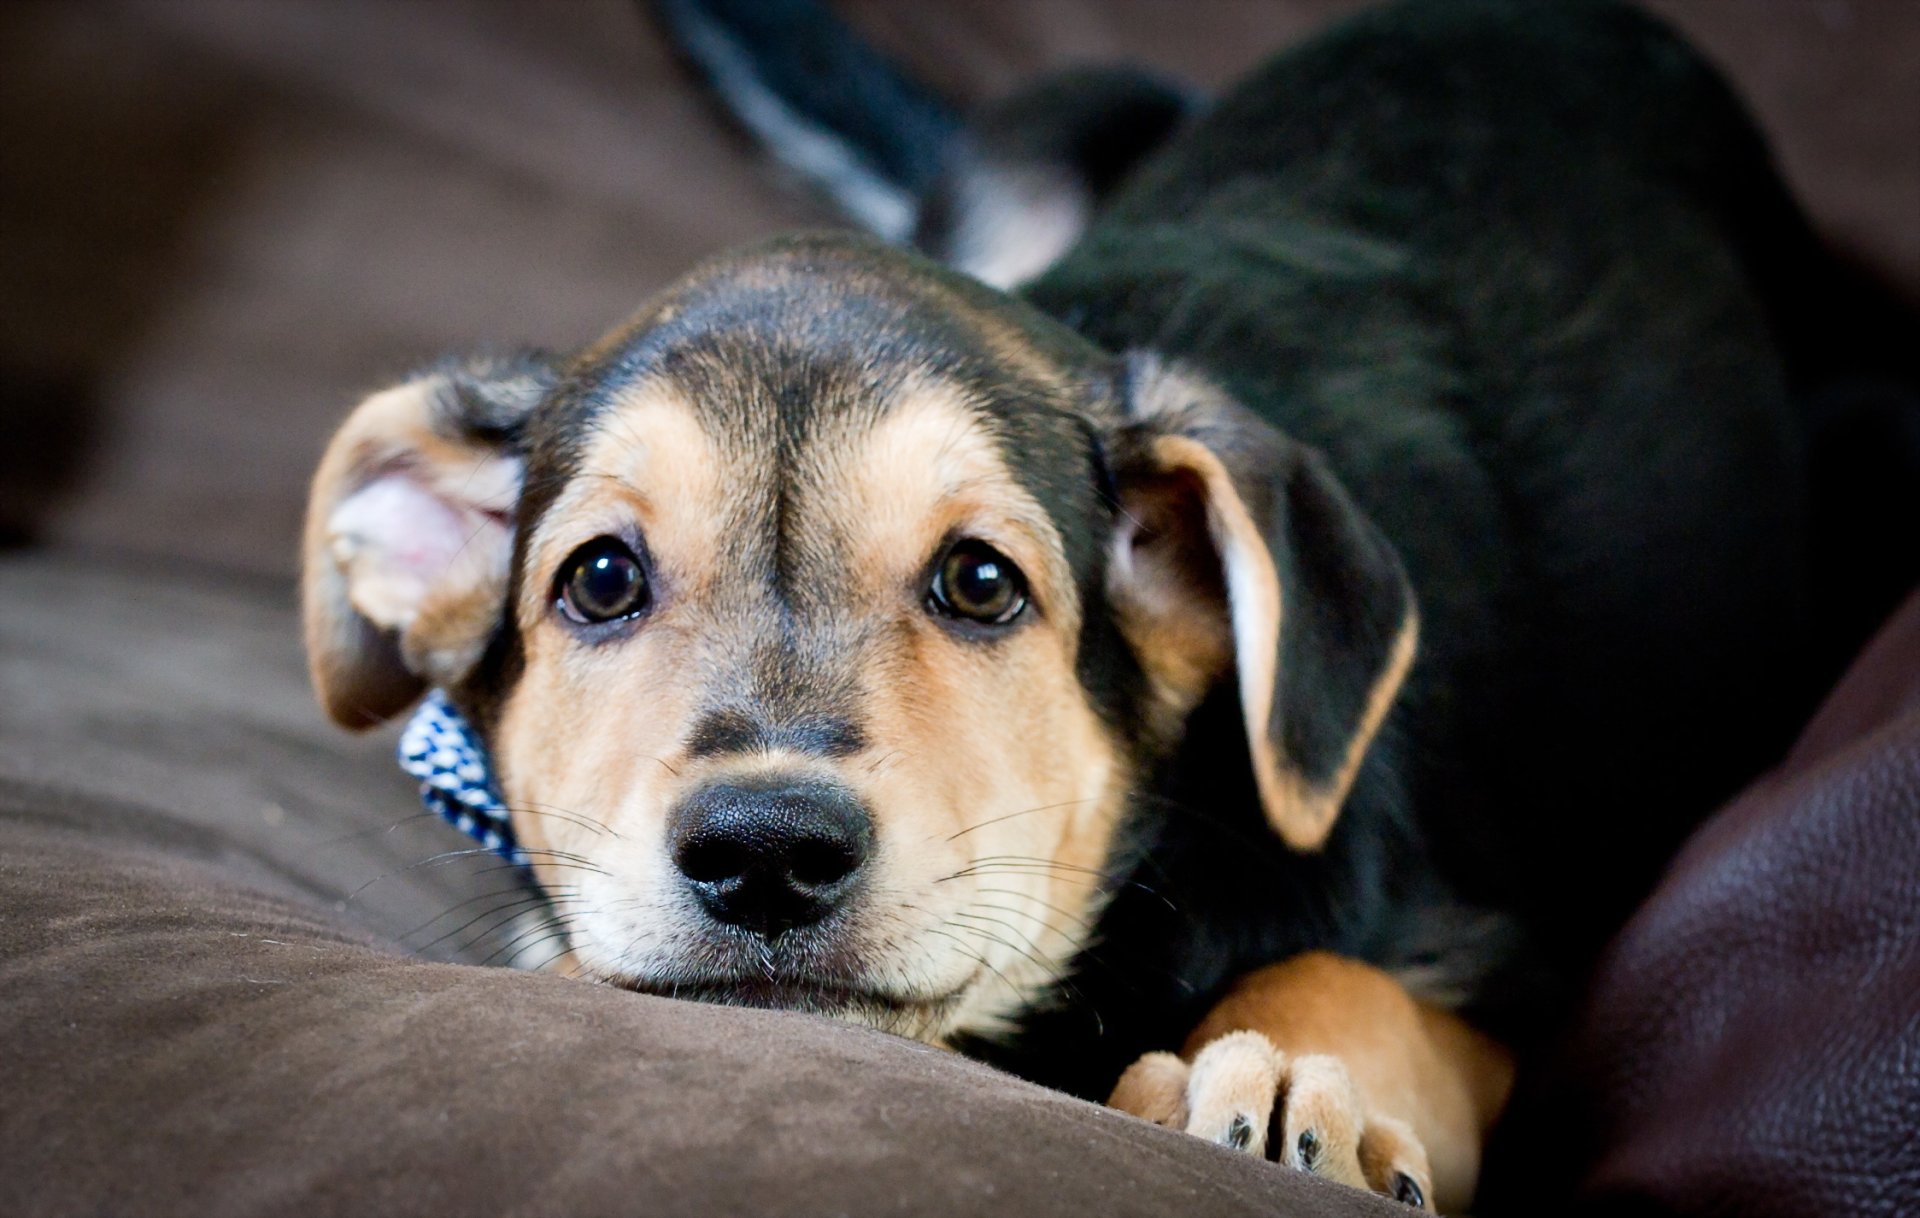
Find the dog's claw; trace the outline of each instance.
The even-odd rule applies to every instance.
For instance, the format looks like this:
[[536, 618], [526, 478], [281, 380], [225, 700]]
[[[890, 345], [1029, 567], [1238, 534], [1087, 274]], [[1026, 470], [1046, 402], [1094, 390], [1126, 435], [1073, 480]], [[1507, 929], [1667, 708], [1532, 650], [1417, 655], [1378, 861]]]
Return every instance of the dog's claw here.
[[1245, 1114], [1237, 1114], [1229, 1124], [1226, 1133], [1225, 1144], [1237, 1150], [1245, 1150], [1252, 1144], [1253, 1126], [1251, 1119]]
[[1319, 1153], [1320, 1145], [1319, 1139], [1312, 1129], [1302, 1130], [1297, 1139], [1295, 1147], [1297, 1164], [1303, 1170], [1313, 1170]]
[[1425, 1196], [1418, 1182], [1411, 1175], [1402, 1172], [1396, 1173], [1393, 1192], [1394, 1199], [1415, 1208], [1425, 1208]]

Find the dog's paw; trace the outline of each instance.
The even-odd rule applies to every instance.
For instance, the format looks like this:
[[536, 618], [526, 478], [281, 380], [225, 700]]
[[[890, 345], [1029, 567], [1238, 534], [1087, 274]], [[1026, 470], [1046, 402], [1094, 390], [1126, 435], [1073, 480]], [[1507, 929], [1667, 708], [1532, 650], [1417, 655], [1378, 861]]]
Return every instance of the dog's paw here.
[[1168, 1052], [1149, 1053], [1124, 1072], [1109, 1100], [1110, 1106], [1154, 1122], [1337, 1181], [1383, 1194], [1424, 1209], [1434, 1192], [1427, 1153], [1407, 1123], [1369, 1109], [1339, 1058], [1325, 1055], [1287, 1056], [1258, 1031], [1237, 1031], [1208, 1043], [1189, 1063]]

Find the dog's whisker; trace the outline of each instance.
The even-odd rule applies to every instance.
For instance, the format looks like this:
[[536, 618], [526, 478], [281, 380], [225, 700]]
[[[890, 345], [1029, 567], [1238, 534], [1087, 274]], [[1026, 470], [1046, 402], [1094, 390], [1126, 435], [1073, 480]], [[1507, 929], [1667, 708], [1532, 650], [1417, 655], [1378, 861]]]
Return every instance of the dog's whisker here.
[[[1033, 919], [1050, 932], [1071, 939], [1062, 929], [1040, 919], [1035, 915], [1006, 906], [994, 904], [976, 904], [973, 908], [991, 909]], [[1105, 965], [1106, 961], [1100, 954], [1084, 943], [1077, 943], [1073, 949], [1072, 956], [1073, 960], [1084, 959], [1095, 964]], [[1171, 970], [1160, 972], [1156, 970], [1157, 975], [1161, 975], [1171, 979], [1177, 979], [1178, 974]], [[1065, 967], [1070, 971], [1072, 966], [1068, 963]]]
[[1015, 934], [1029, 947], [1035, 952], [1042, 948], [1023, 928], [1003, 918], [996, 918], [993, 914], [973, 913], [976, 909], [987, 909], [987, 905], [974, 904], [951, 914], [956, 918], [965, 918], [970, 922], [992, 922], [997, 926], [1004, 926], [1009, 934]]
[[577, 825], [597, 834], [621, 840], [623, 836], [601, 821], [554, 805], [536, 804], [517, 804], [508, 806], [511, 813], [549, 817]]
[[950, 841], [989, 826], [1040, 812], [1055, 810], [1094, 802], [1097, 797], [1089, 797], [1030, 808], [991, 818], [969, 826], [950, 835], [945, 840]]
[[1064, 972], [1057, 966], [1049, 964], [1020, 946], [983, 929], [971, 926], [956, 926], [950, 921], [944, 924], [962, 933], [976, 935], [985, 940], [1002, 946], [1022, 956], [1041, 971], [1045, 985], [1059, 985], [1076, 998], [1084, 998], [1065, 978]]
[[1063, 882], [1086, 883], [1097, 883], [1111, 878], [1104, 873], [1084, 871], [1076, 869], [1059, 869], [1024, 863], [992, 863], [975, 866], [969, 866], [948, 874], [934, 882], [945, 882], [957, 879], [991, 875], [1047, 877]]
[[1014, 994], [1024, 998], [1026, 991], [1016, 984], [974, 948], [956, 935], [937, 928], [924, 928], [921, 933], [940, 936], [951, 940], [960, 950], [963, 955], [971, 959], [992, 973]]
[[[497, 936], [531, 915], [529, 910], [522, 909], [508, 913], [488, 925], [471, 931], [455, 943], [450, 950], [456, 951], [461, 957], [491, 942], [495, 944], [496, 950], [491, 952], [482, 961], [482, 965], [490, 965], [503, 956], [510, 958], [519, 953], [498, 951]], [[416, 950], [423, 951], [429, 950], [424, 947]]]
[[560, 937], [570, 937], [574, 920], [581, 916], [572, 912], [544, 920], [538, 925], [508, 940], [481, 962], [489, 965], [504, 955], [510, 959]]
[[523, 852], [529, 855], [540, 855], [549, 860], [556, 859], [577, 865], [591, 865], [592, 861], [584, 856], [576, 853], [541, 847], [530, 847], [522, 846]]
[[1073, 872], [1061, 873], [1025, 865], [995, 864], [988, 866], [966, 868], [935, 879], [932, 883], [944, 883], [962, 879], [997, 876], [1046, 878], [1055, 882], [1079, 884], [1094, 887], [1099, 886], [1107, 877], [1097, 875], [1084, 875]]
[[446, 932], [429, 942], [416, 947], [416, 951], [424, 952], [490, 918], [498, 919], [473, 937], [479, 940], [519, 917], [544, 905], [558, 909], [579, 899], [571, 897], [547, 897], [543, 894], [535, 893], [492, 908], [471, 918], [460, 926]]
[[[599, 876], [611, 876], [611, 873], [591, 864], [562, 861], [547, 861], [542, 863], [543, 868], [554, 871], [578, 871]], [[489, 870], [521, 870], [519, 864], [504, 861]]]
[[[1065, 939], [1072, 938], [1066, 931], [1039, 914], [993, 903], [977, 902], [968, 910], [977, 909], [992, 910], [1025, 919], [1047, 933]], [[1000, 923], [1000, 918], [990, 919]], [[983, 916], [969, 914], [968, 916]]]
[[[392, 870], [382, 872], [355, 889], [344, 898], [348, 902], [354, 901], [377, 883], [411, 871], [436, 867], [474, 857], [496, 856], [496, 850], [482, 846], [439, 853]], [[573, 868], [603, 875], [609, 874], [582, 856], [540, 848], [524, 847], [525, 854], [543, 856], [543, 865], [554, 868]], [[518, 869], [514, 863], [486, 869], [490, 871], [506, 868]]]
[[378, 836], [388, 836], [410, 824], [424, 820], [440, 821], [442, 817], [437, 812], [423, 811], [399, 818], [383, 826], [371, 827], [323, 839], [315, 844], [316, 849], [327, 850], [349, 843], [363, 840]]
[[557, 948], [544, 959], [535, 964], [527, 966], [527, 971], [543, 971], [574, 949], [570, 939], [555, 937], [539, 940], [522, 948], [521, 952], [530, 952], [548, 943], [557, 941]]
[[[1078, 997], [1078, 993], [1065, 979], [1066, 966], [1061, 963], [1050, 963], [1042, 959], [1042, 949], [1025, 930], [1001, 918], [959, 910], [953, 915], [953, 919], [965, 919], [968, 923], [985, 922], [1001, 927], [1019, 941], [1015, 942], [996, 936], [994, 940], [1019, 953], [1040, 969], [1049, 984], [1059, 984]], [[956, 928], [972, 933], [983, 933], [978, 926], [968, 925]]]
[[376, 884], [411, 871], [440, 866], [463, 859], [479, 856], [495, 856], [496, 852], [486, 847], [476, 847], [444, 852], [380, 873], [348, 894], [344, 899], [350, 904]]
[[[1064, 872], [1028, 864], [1008, 864], [997, 863], [987, 866], [966, 868], [935, 879], [931, 883], [941, 883], [967, 878], [1000, 876], [1045, 878], [1054, 883], [1079, 883], [1093, 889], [1107, 883], [1118, 889], [1136, 889], [1147, 894], [1165, 905], [1170, 912], [1179, 913], [1178, 907], [1166, 896], [1140, 880], [1087, 869], [1077, 869]], [[1082, 876], [1079, 871], [1088, 872]]]
[[995, 887], [979, 887], [974, 890], [982, 894], [1006, 895], [1030, 901], [1071, 920], [1083, 930], [1091, 931], [1092, 925], [1086, 918], [1053, 904], [1043, 899], [1018, 890]]
[[1067, 862], [1042, 858], [1037, 856], [1004, 854], [978, 856], [971, 860], [969, 866], [991, 863], [1004, 863], [1043, 866], [1053, 869], [1065, 870], [1102, 875], [1108, 874], [1105, 870]]
[[511, 887], [494, 890], [469, 897], [446, 908], [429, 919], [401, 935], [403, 940], [423, 932], [441, 920], [454, 915], [478, 902], [500, 898], [521, 898], [531, 895], [571, 896], [575, 890], [568, 886], [546, 890], [523, 883]]
[[[971, 912], [973, 909], [990, 907], [976, 904], [965, 910], [955, 912], [951, 917], [973, 921], [988, 922], [1003, 927], [1011, 933], [1018, 935], [1035, 951], [1041, 950], [1026, 930], [1011, 922], [991, 915]], [[1044, 928], [1052, 932], [1052, 927], [1036, 915], [1024, 915], [1038, 922]]]

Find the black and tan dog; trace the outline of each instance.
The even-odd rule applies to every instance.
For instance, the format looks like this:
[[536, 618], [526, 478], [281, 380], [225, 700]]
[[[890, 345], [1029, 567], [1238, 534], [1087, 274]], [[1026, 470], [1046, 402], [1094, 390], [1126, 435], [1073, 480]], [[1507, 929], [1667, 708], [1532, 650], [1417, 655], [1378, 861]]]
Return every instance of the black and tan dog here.
[[[1039, 178], [960, 135], [934, 208], [909, 174], [889, 178], [933, 244], [1003, 280], [1046, 268], [1015, 295], [862, 237], [796, 237], [709, 262], [581, 353], [449, 360], [361, 404], [318, 471], [305, 546], [308, 645], [322, 699], [344, 725], [369, 726], [441, 686], [482, 730], [581, 975], [652, 993], [825, 1011], [991, 1057], [1134, 1112], [1414, 1203], [1464, 1204], [1512, 1076], [1508, 1053], [1697, 814], [1763, 760], [1804, 688], [1809, 548], [1803, 381], [1770, 292], [1817, 257], [1736, 104], [1694, 57], [1653, 23], [1612, 5], [1441, 3], [1370, 14], [1277, 61], [1202, 113], [1148, 84], [1093, 80], [1101, 105], [1016, 104], [999, 116], [1075, 114]], [[724, 11], [672, 6], [681, 36], [717, 76], [754, 66]], [[759, 121], [800, 122], [762, 80]]]

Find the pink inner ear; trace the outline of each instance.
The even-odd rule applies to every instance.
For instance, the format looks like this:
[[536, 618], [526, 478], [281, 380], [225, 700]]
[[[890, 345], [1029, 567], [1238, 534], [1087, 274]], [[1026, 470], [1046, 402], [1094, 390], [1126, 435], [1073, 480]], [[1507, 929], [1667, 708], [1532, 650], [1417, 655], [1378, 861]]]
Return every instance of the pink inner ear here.
[[342, 501], [328, 518], [329, 552], [347, 580], [349, 599], [360, 612], [380, 627], [405, 629], [438, 583], [456, 576], [477, 560], [491, 562], [510, 538], [506, 515], [474, 503], [460, 503], [444, 496], [408, 471], [381, 475]]

